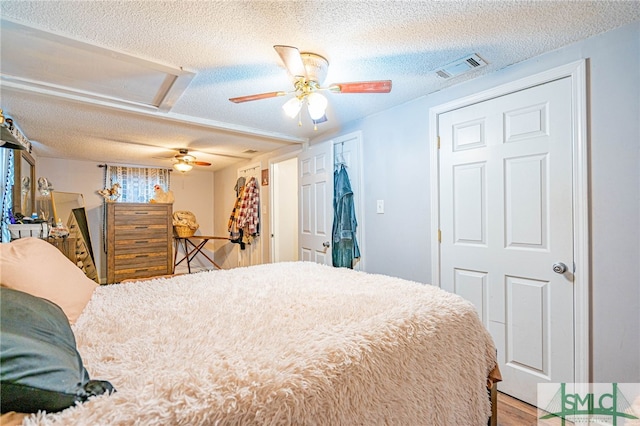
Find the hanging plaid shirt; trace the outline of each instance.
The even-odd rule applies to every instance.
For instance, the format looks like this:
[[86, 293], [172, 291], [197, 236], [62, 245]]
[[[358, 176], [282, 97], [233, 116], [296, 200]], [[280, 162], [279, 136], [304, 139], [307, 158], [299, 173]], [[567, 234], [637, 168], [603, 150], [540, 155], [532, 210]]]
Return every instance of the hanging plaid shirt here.
[[252, 177], [246, 185], [242, 198], [242, 200], [237, 212], [237, 227], [240, 229], [245, 229], [247, 235], [253, 236], [258, 235], [259, 229], [259, 190], [256, 178]]
[[230, 241], [238, 240], [241, 236], [239, 230], [242, 229], [238, 227], [238, 216], [246, 187], [242, 186], [237, 190], [238, 194], [237, 198], [230, 216], [228, 223], [228, 230], [230, 234]]

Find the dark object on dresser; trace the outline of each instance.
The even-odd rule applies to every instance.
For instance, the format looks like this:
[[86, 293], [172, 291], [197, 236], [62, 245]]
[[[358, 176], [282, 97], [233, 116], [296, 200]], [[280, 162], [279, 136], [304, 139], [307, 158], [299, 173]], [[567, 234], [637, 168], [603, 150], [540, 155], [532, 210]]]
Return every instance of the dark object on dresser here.
[[145, 278], [154, 276], [171, 274], [173, 270], [172, 231], [172, 204], [156, 203], [106, 203], [107, 215], [107, 283], [117, 283], [126, 279]]

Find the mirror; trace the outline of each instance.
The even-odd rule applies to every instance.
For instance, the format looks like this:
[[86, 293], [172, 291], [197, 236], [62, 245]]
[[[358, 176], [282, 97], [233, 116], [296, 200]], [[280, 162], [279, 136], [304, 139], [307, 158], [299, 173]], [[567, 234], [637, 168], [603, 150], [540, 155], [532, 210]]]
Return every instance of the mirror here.
[[14, 150], [14, 175], [13, 198], [13, 213], [20, 213], [24, 216], [30, 216], [35, 211], [35, 160], [27, 150]]
[[56, 222], [60, 221], [68, 227], [70, 233], [69, 236], [76, 238], [76, 254], [77, 264], [84, 272], [87, 276], [97, 282], [99, 281], [94, 259], [83, 195], [79, 193], [69, 193], [65, 192], [51, 191], [50, 195], [52, 205], [53, 217]]
[[72, 193], [55, 191], [51, 191], [51, 196], [54, 222], [61, 220], [63, 224], [68, 224], [68, 221], [73, 210], [77, 208], [84, 208], [84, 198], [82, 194], [78, 193]]

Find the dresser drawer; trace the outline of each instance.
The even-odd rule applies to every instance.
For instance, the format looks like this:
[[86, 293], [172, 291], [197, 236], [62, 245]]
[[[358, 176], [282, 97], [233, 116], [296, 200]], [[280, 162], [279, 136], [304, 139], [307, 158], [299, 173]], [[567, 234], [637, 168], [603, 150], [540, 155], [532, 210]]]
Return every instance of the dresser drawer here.
[[167, 220], [166, 216], [159, 214], [156, 210], [151, 212], [147, 212], [150, 214], [142, 214], [142, 212], [138, 212], [132, 213], [127, 211], [126, 214], [116, 216], [114, 222], [115, 226], [126, 226], [130, 225], [134, 226], [137, 225], [141, 226], [146, 225], [159, 225], [166, 224]]
[[159, 252], [151, 252], [149, 253], [128, 253], [116, 254], [115, 259], [115, 267], [116, 271], [124, 269], [152, 267], [166, 265], [167, 261], [165, 253]]
[[162, 275], [170, 274], [172, 272], [166, 268], [166, 264], [161, 266], [141, 267], [135, 267], [120, 269], [114, 271], [114, 282], [120, 282], [125, 279], [138, 278], [144, 278]]
[[166, 252], [167, 242], [166, 236], [162, 238], [124, 239], [119, 239], [115, 241], [114, 248], [114, 252], [115, 256], [130, 253], [138, 253], [143, 254], [155, 252]]
[[114, 211], [116, 215], [121, 217], [134, 216], [145, 216], [158, 215], [162, 216], [167, 214], [167, 204], [141, 203], [114, 203]]
[[116, 226], [114, 231], [116, 240], [125, 239], [129, 240], [151, 238], [164, 238], [166, 242], [168, 236], [167, 229], [167, 223], [163, 225], [126, 225]]

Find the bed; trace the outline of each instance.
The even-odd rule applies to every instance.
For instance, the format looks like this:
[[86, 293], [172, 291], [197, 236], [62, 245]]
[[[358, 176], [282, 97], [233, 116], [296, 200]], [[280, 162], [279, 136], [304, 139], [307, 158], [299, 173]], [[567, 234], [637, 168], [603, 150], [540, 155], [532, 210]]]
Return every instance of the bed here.
[[[91, 287], [85, 307], [69, 317], [81, 359], [91, 378], [109, 381], [117, 389], [55, 413], [41, 412], [24, 417], [24, 425], [114, 424], [119, 425], [486, 425], [491, 412], [486, 379], [496, 372], [495, 346], [469, 302], [435, 287], [390, 277], [304, 262], [289, 262], [207, 272], [114, 285]], [[3, 254], [3, 276], [8, 268]]]

